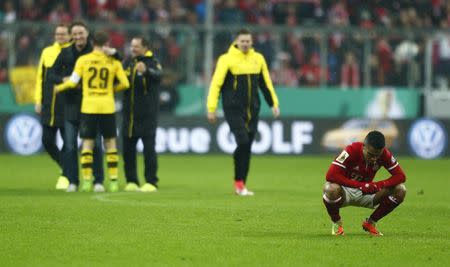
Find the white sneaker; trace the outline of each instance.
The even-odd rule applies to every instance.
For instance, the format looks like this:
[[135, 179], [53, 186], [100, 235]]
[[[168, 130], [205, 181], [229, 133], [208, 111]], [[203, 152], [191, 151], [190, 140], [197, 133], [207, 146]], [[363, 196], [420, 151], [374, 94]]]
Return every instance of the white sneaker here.
[[77, 188], [78, 189], [76, 184], [69, 184], [69, 185], [66, 190], [66, 192], [70, 193], [77, 192]]
[[240, 196], [253, 196], [254, 194], [254, 192], [250, 191], [245, 187], [241, 189], [236, 189], [235, 193]]
[[96, 192], [105, 192], [105, 188], [104, 188], [103, 184], [97, 183], [94, 185], [94, 187], [93, 191]]

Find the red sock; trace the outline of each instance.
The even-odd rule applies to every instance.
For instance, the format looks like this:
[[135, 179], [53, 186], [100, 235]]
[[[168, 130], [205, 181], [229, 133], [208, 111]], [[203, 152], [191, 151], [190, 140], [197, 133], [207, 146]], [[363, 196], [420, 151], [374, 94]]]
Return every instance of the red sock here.
[[339, 221], [341, 218], [339, 212], [339, 210], [343, 203], [343, 198], [341, 197], [335, 200], [331, 200], [327, 198], [325, 194], [323, 196], [323, 202], [332, 221], [335, 222]]
[[371, 215], [370, 218], [371, 220], [376, 222], [388, 214], [393, 210], [400, 204], [395, 197], [391, 196], [389, 196], [381, 200], [381, 201], [379, 205]]
[[235, 183], [235, 185], [234, 183], [236, 189], [240, 189], [240, 190], [244, 188], [245, 186], [244, 182], [241, 180], [236, 180]]

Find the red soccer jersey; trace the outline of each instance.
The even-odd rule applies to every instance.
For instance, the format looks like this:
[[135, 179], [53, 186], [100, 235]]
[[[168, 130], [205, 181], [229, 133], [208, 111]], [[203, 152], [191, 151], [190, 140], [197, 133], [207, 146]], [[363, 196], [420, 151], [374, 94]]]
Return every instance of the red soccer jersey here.
[[386, 148], [384, 148], [382, 153], [375, 164], [367, 164], [363, 155], [363, 142], [355, 142], [345, 148], [341, 153], [332, 163], [329, 169], [326, 177], [328, 181], [351, 187], [361, 187], [363, 183], [372, 182], [378, 170], [382, 167], [386, 168], [392, 176], [385, 180], [384, 186], [387, 187], [394, 186], [405, 181], [405, 176], [399, 164], [390, 151]]

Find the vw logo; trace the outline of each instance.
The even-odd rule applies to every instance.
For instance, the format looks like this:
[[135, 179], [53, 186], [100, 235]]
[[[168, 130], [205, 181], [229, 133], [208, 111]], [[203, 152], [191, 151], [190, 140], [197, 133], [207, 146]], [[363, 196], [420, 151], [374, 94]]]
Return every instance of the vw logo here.
[[409, 145], [414, 154], [419, 157], [426, 159], [432, 159], [441, 156], [445, 151], [447, 144], [447, 133], [444, 127], [438, 122], [434, 120], [430, 119], [420, 119], [414, 123], [411, 127], [409, 131], [408, 138]]
[[38, 119], [31, 115], [24, 114], [20, 114], [12, 117], [5, 127], [5, 139], [6, 143], [9, 147], [12, 152], [22, 155], [29, 155], [33, 154], [37, 152], [41, 149], [42, 145], [41, 139], [42, 137], [42, 127]]

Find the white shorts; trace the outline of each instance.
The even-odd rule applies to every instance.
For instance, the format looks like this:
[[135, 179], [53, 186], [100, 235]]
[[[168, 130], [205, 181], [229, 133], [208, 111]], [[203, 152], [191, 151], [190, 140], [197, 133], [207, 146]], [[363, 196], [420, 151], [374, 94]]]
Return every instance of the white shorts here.
[[368, 194], [364, 195], [360, 189], [341, 186], [344, 191], [345, 195], [345, 200], [342, 206], [343, 207], [349, 206], [353, 206], [369, 208], [373, 209], [375, 206], [373, 202], [375, 195], [376, 194]]

